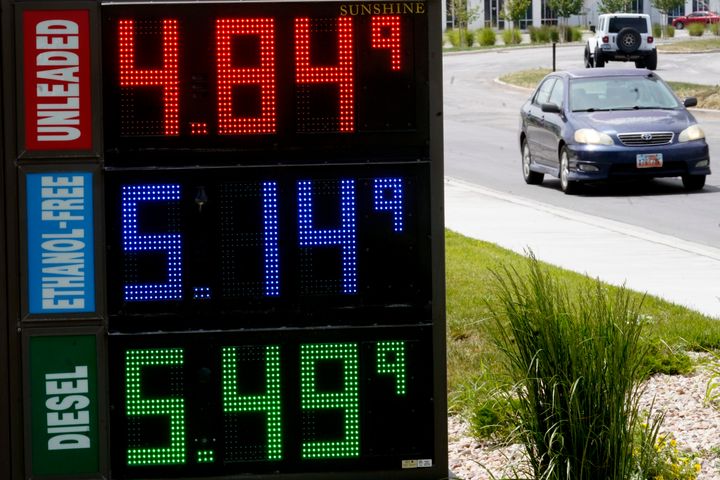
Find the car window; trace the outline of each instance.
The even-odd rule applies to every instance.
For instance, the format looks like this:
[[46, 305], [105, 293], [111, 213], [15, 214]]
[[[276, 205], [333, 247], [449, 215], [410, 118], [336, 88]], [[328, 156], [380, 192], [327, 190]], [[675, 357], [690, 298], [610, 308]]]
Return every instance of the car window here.
[[659, 80], [651, 76], [634, 76], [632, 77], [615, 77], [584, 79], [571, 79], [569, 86], [569, 110], [574, 111], [589, 111], [631, 109], [670, 109], [681, 108], [680, 104], [669, 88]]
[[548, 103], [551, 91], [556, 79], [553, 77], [547, 79], [542, 83], [538, 89], [534, 99], [533, 104], [540, 105], [544, 103]]
[[563, 104], [564, 86], [561, 80], [556, 81], [549, 98], [548, 103], [554, 104], [558, 106], [562, 106]]
[[632, 28], [636, 30], [640, 33], [648, 33], [647, 27], [647, 23], [645, 19], [641, 17], [637, 18], [617, 17], [610, 18], [608, 33], [617, 33], [624, 28]]

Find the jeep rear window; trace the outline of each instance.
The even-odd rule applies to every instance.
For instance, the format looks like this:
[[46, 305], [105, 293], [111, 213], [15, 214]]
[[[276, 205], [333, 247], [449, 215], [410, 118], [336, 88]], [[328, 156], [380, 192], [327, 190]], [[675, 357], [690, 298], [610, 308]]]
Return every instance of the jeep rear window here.
[[647, 26], [647, 22], [645, 18], [633, 18], [611, 17], [609, 24], [609, 33], [617, 33], [624, 28], [628, 27], [635, 29], [639, 33], [643, 34], [648, 33]]

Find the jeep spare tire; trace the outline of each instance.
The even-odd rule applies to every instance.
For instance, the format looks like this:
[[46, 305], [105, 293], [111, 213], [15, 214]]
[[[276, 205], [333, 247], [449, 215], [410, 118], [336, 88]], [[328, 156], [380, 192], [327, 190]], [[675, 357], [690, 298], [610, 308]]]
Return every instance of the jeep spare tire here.
[[617, 36], [617, 45], [619, 50], [625, 53], [632, 53], [638, 50], [641, 45], [642, 40], [640, 35], [638, 31], [629, 27], [627, 27], [620, 30]]

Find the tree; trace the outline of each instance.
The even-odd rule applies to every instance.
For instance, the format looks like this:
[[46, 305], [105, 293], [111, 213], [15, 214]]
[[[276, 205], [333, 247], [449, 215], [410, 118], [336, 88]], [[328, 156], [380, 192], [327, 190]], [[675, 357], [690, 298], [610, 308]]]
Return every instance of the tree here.
[[479, 7], [468, 8], [467, 0], [452, 0], [451, 5], [454, 21], [454, 25], [459, 29], [461, 46], [465, 44], [466, 32], [469, 24], [477, 18], [479, 10]]
[[667, 20], [668, 13], [672, 10], [681, 6], [685, 4], [685, 0], [651, 0], [652, 6], [662, 13], [663, 17], [663, 23], [661, 31], [664, 34], [666, 28], [668, 23]]
[[567, 38], [563, 34], [565, 29], [566, 31], [568, 18], [573, 15], [579, 15], [584, 5], [583, 0], [548, 0], [547, 4], [557, 16], [558, 20], [558, 26], [561, 31], [561, 39]]
[[601, 0], [598, 6], [600, 13], [627, 13], [630, 8], [630, 0]]
[[513, 27], [517, 28], [520, 20], [525, 17], [528, 8], [531, 4], [532, 0], [505, 0], [504, 5], [504, 10], [502, 13], [502, 17], [513, 22]]

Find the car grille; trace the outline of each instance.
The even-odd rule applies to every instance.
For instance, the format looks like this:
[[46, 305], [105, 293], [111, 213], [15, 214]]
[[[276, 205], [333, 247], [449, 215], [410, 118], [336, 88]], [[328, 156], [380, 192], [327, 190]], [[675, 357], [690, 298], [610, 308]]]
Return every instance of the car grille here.
[[674, 135], [672, 132], [644, 132], [640, 133], [636, 133], [618, 134], [618, 137], [623, 144], [627, 146], [663, 145], [671, 143]]

